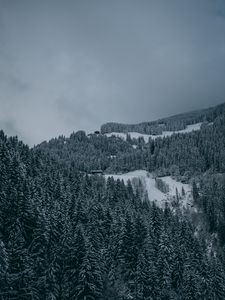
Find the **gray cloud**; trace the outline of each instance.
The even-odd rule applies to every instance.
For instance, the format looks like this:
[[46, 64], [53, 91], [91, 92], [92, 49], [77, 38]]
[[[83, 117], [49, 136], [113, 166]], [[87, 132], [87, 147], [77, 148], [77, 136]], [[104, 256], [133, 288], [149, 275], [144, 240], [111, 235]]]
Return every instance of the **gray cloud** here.
[[67, 135], [76, 130], [83, 129], [88, 131], [97, 129], [103, 122], [112, 121], [135, 123], [189, 110], [201, 108], [223, 102], [225, 97], [225, 2], [221, 0], [141, 0], [120, 0], [52, 1], [30, 1], [26, 0], [16, 1], [0, 0], [0, 126], [10, 134], [17, 134], [31, 145], [61, 134]]

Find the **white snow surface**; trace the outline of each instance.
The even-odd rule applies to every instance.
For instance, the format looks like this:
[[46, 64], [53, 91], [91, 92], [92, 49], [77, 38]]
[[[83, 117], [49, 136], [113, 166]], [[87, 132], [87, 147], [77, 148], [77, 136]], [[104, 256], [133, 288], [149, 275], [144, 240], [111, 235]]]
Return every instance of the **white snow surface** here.
[[[108, 177], [112, 177], [116, 180], [119, 179], [124, 181], [126, 185], [129, 179], [132, 183], [135, 178], [139, 178], [141, 182], [148, 195], [149, 201], [154, 201], [160, 207], [164, 208], [166, 202], [170, 203], [176, 199], [176, 189], [180, 198], [180, 206], [187, 208], [192, 206], [193, 200], [191, 189], [190, 185], [179, 182], [175, 180], [170, 176], [158, 177], [160, 179], [169, 186], [169, 191], [165, 194], [156, 187], [156, 181], [153, 175], [144, 170], [137, 170], [135, 171], [123, 174], [112, 174], [104, 175], [107, 180]], [[182, 187], [186, 193], [182, 196]]]
[[143, 137], [146, 143], [148, 142], [149, 138], [154, 139], [158, 138], [169, 137], [173, 135], [173, 134], [184, 133], [191, 133], [189, 132], [200, 130], [202, 123], [195, 123], [197, 124], [188, 125], [184, 130], [174, 131], [165, 131], [160, 135], [153, 135], [143, 134], [135, 132], [128, 132], [127, 134], [125, 133], [118, 132], [106, 133], [107, 138], [108, 137], [112, 136], [116, 136], [121, 138], [125, 140], [128, 133], [132, 139], [135, 138]]

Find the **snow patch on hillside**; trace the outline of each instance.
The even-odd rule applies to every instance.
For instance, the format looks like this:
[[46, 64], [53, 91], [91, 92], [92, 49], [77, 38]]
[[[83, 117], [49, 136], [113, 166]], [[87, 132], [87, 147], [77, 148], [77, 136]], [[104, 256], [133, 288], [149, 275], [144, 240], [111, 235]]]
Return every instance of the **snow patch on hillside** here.
[[191, 186], [189, 184], [185, 184], [177, 181], [175, 180], [170, 176], [167, 176], [159, 178], [168, 185], [170, 190], [169, 193], [174, 196], [176, 196], [176, 191], [177, 189], [178, 193], [182, 194], [182, 187], [185, 193], [187, 193], [191, 192]]
[[[170, 137], [174, 134], [182, 133], [180, 134], [187, 133], [191, 133], [189, 132], [200, 130], [202, 123], [195, 123], [197, 124], [188, 125], [185, 129], [177, 131], [165, 131], [160, 135], [153, 135], [143, 134], [135, 132], [128, 132], [128, 133], [132, 139], [134, 138], [138, 139], [139, 137], [143, 137], [146, 143], [149, 141], [149, 138], [154, 139], [166, 137]], [[126, 140], [127, 133], [115, 132], [111, 132], [113, 133], [106, 133], [106, 135], [107, 137], [116, 136]]]
[[[129, 179], [133, 185], [135, 183], [135, 179], [139, 179], [147, 193], [150, 201], [154, 201], [159, 207], [164, 208], [166, 202], [171, 203], [177, 200], [177, 195], [179, 199], [179, 205], [186, 208], [192, 206], [193, 201], [191, 187], [189, 184], [185, 184], [177, 181], [172, 178], [173, 177], [168, 176], [155, 178], [152, 174], [144, 170], [137, 170], [135, 171], [123, 174], [112, 174], [104, 175], [106, 179], [112, 176], [116, 180], [118, 179], [123, 180], [126, 185]], [[169, 189], [165, 192], [159, 190], [156, 182], [159, 178]]]

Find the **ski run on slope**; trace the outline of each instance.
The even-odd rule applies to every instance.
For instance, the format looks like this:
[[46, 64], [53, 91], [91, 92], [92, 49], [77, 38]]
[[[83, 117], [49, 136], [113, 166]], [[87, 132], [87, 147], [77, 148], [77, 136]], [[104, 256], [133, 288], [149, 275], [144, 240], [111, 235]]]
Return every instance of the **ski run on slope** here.
[[125, 140], [128, 133], [133, 140], [133, 138], [138, 139], [139, 137], [143, 137], [146, 143], [148, 142], [149, 138], [154, 139], [158, 138], [169, 137], [173, 135], [173, 134], [184, 133], [191, 133], [189, 132], [200, 130], [202, 123], [195, 123], [197, 124], [188, 125], [184, 130], [176, 131], [165, 131], [160, 135], [153, 135], [143, 134], [135, 132], [129, 132], [126, 134], [127, 133], [117, 132], [107, 133], [106, 136], [108, 137], [112, 136], [116, 136], [121, 138]]
[[166, 202], [171, 203], [175, 201], [179, 201], [179, 205], [184, 208], [191, 207], [193, 203], [192, 191], [190, 185], [179, 182], [175, 180], [170, 176], [160, 177], [155, 177], [150, 173], [144, 170], [138, 170], [123, 174], [112, 174], [104, 175], [106, 179], [112, 176], [116, 180], [118, 179], [123, 180], [126, 185], [129, 179], [134, 187], [137, 180], [141, 181], [143, 187], [147, 193], [150, 201], [154, 201], [159, 207], [163, 208]]

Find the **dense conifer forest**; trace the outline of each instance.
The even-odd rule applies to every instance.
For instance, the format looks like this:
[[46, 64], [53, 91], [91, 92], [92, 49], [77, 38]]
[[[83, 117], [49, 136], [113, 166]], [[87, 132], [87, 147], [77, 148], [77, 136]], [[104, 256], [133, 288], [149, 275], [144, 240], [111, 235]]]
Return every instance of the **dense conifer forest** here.
[[[167, 130], [182, 129], [187, 125], [202, 122], [201, 130], [183, 134], [175, 134], [167, 138], [150, 139], [146, 144], [143, 138], [133, 139], [127, 134], [126, 140], [114, 136], [108, 137], [102, 133], [116, 130], [109, 126], [100, 133], [87, 134], [81, 130], [67, 137], [61, 136], [31, 148], [26, 145], [15, 137], [7, 137], [3, 131], [0, 132], [0, 300], [98, 300], [188, 300], [197, 299], [208, 300], [225, 299], [225, 113], [225, 104], [211, 109], [164, 120]], [[91, 175], [91, 170], [102, 170], [105, 174], [122, 173], [139, 169], [143, 169], [161, 176], [170, 175], [181, 181], [191, 183], [194, 202], [194, 210], [183, 209], [166, 204], [164, 209], [159, 207], [147, 197], [143, 197], [140, 188], [135, 188], [130, 181], [126, 184], [121, 180], [115, 180], [112, 176], [107, 179], [101, 175]], [[143, 128], [137, 132], [153, 133]]]

